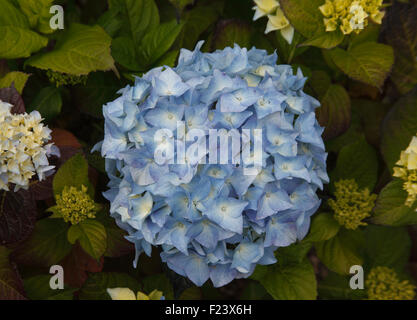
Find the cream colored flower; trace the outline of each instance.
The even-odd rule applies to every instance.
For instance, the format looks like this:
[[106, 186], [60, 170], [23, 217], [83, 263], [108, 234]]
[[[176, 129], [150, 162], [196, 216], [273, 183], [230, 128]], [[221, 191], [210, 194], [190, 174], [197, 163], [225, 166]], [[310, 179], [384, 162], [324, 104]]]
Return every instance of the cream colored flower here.
[[294, 34], [294, 29], [288, 20], [285, 16], [283, 11], [280, 7], [279, 1], [274, 0], [254, 0], [256, 6], [253, 7], [255, 14], [253, 20], [256, 20], [264, 16], [268, 16], [268, 21], [265, 33], [279, 30], [286, 41], [291, 44]]
[[406, 205], [412, 206], [417, 198], [417, 136], [414, 136], [411, 141], [407, 149], [401, 152], [400, 158], [397, 162], [394, 168], [394, 172], [393, 176], [400, 178], [404, 181], [403, 188], [407, 191], [408, 195], [406, 201]]
[[253, 20], [256, 20], [262, 17], [272, 13], [276, 10], [277, 7], [279, 7], [279, 2], [276, 0], [254, 0], [255, 4], [257, 5], [252, 8], [255, 10], [255, 14]]
[[349, 34], [353, 32], [358, 33], [362, 31], [368, 24], [368, 20], [370, 19], [374, 22], [380, 24], [384, 15], [384, 11], [381, 11], [382, 0], [326, 0], [325, 3], [318, 8], [324, 17], [323, 20], [326, 31], [331, 32], [335, 31], [339, 29], [345, 34]]
[[11, 114], [12, 105], [0, 101], [0, 189], [5, 190], [9, 190], [9, 184], [15, 184], [15, 192], [21, 188], [28, 189], [30, 181], [36, 174], [41, 181], [55, 167], [49, 165], [47, 156], [53, 154], [59, 155], [58, 149], [51, 144], [46, 144], [51, 138], [51, 130], [42, 124], [42, 118], [38, 111], [34, 111], [29, 114]]
[[127, 288], [108, 288], [107, 291], [110, 296], [112, 300], [163, 300], [165, 299], [161, 291], [156, 290], [152, 291], [149, 295], [147, 295], [139, 291], [135, 296], [135, 294], [131, 289]]

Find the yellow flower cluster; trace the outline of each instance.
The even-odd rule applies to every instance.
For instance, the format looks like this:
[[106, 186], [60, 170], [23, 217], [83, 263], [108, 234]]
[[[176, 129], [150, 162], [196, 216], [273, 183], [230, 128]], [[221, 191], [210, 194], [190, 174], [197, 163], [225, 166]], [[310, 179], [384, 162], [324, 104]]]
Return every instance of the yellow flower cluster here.
[[57, 204], [53, 211], [57, 211], [61, 215], [65, 222], [69, 222], [74, 225], [79, 223], [84, 220], [88, 218], [95, 218], [96, 213], [100, 208], [91, 198], [87, 193], [87, 188], [83, 185], [80, 190], [72, 186], [70, 187], [65, 187], [61, 195], [56, 195], [56, 202]]
[[15, 192], [21, 188], [26, 189], [29, 187], [29, 181], [36, 173], [40, 181], [55, 167], [50, 165], [46, 156], [53, 154], [60, 154], [56, 147], [51, 144], [46, 144], [51, 138], [51, 130], [42, 124], [42, 117], [36, 110], [29, 114], [11, 114], [12, 105], [5, 103], [0, 100], [0, 189], [9, 191], [9, 184], [15, 184]]
[[288, 43], [291, 44], [294, 34], [294, 28], [290, 24], [284, 13], [280, 7], [278, 0], [254, 0], [256, 5], [252, 8], [256, 11], [252, 20], [256, 20], [267, 15], [268, 19], [268, 23], [266, 28], [265, 33], [268, 33], [272, 31], [280, 30], [281, 34]]
[[152, 291], [149, 295], [147, 295], [139, 291], [135, 296], [135, 294], [131, 289], [127, 288], [108, 288], [107, 291], [110, 296], [112, 300], [164, 300], [163, 293], [157, 290]]
[[406, 190], [408, 194], [405, 205], [412, 206], [417, 198], [417, 136], [414, 136], [406, 150], [401, 152], [400, 159], [396, 164], [394, 168], [394, 176], [400, 178], [405, 181], [403, 185], [404, 190]]
[[358, 33], [362, 31], [368, 24], [369, 19], [378, 24], [382, 24], [381, 23], [385, 13], [380, 9], [384, 0], [326, 0], [325, 4], [319, 7], [319, 9], [325, 18], [324, 19], [324, 23], [327, 31], [331, 32], [336, 30], [339, 28], [345, 34], [349, 34], [353, 32]]
[[415, 286], [411, 284], [408, 280], [401, 281], [399, 280], [395, 271], [387, 267], [378, 266], [372, 269], [371, 270], [368, 276], [365, 284], [367, 289], [368, 299], [373, 300], [412, 300], [415, 295]]
[[354, 179], [350, 180], [341, 180], [335, 183], [336, 190], [335, 193], [336, 200], [330, 199], [328, 202], [330, 206], [335, 212], [335, 219], [346, 228], [354, 230], [361, 226], [368, 225], [362, 220], [370, 216], [370, 213], [374, 206], [375, 201], [377, 197], [375, 194], [370, 194], [369, 190], [367, 189], [360, 190]]

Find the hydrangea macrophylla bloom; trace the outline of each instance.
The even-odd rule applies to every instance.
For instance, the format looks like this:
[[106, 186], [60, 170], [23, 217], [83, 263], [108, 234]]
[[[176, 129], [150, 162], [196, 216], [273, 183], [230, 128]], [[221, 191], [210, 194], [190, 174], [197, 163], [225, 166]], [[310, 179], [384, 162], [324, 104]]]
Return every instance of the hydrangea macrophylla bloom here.
[[369, 19], [378, 24], [381, 24], [383, 18], [385, 13], [381, 9], [384, 0], [326, 0], [324, 4], [318, 8], [324, 16], [323, 21], [328, 32], [332, 32], [339, 29], [345, 34], [349, 34], [353, 32], [360, 33], [368, 24]]
[[280, 7], [279, 0], [254, 0], [256, 5], [252, 8], [256, 11], [253, 18], [254, 21], [262, 17], [267, 16], [268, 20], [267, 26], [265, 32], [266, 33], [279, 30], [286, 41], [291, 45], [294, 34], [294, 29], [288, 20], [285, 16], [283, 11]]
[[138, 291], [136, 295], [131, 289], [127, 288], [108, 288], [107, 291], [112, 300], [165, 300], [163, 293], [157, 290], [152, 291], [149, 295], [146, 295], [145, 293]]
[[329, 199], [328, 202], [329, 206], [333, 209], [335, 218], [339, 223], [341, 225], [348, 229], [354, 230], [361, 226], [365, 226], [368, 224], [362, 220], [370, 216], [376, 200], [377, 196], [378, 195], [370, 193], [369, 189], [360, 189], [354, 178], [349, 180], [340, 180], [335, 183], [335, 199]]
[[403, 187], [407, 192], [408, 195], [406, 201], [406, 205], [411, 207], [414, 203], [417, 198], [417, 136], [413, 136], [411, 141], [407, 149], [401, 152], [400, 158], [397, 162], [394, 168], [394, 176], [400, 178], [404, 181]]
[[100, 210], [100, 206], [93, 201], [87, 192], [87, 188], [83, 184], [80, 190], [73, 186], [65, 186], [65, 187], [61, 194], [56, 195], [56, 206], [48, 209], [48, 210], [54, 213], [53, 217], [57, 218], [62, 216], [65, 222], [69, 222], [74, 225], [79, 223], [89, 218], [92, 219], [96, 217], [96, 213]]
[[0, 100], [0, 141], [1, 145], [0, 158], [0, 189], [8, 191], [10, 183], [15, 185], [14, 192], [22, 188], [26, 190], [29, 186], [29, 182], [36, 174], [41, 182], [47, 175], [51, 174], [54, 166], [49, 165], [48, 156], [53, 155], [59, 155], [59, 150], [51, 143], [47, 143], [51, 138], [51, 130], [42, 124], [42, 118], [38, 111], [34, 111], [29, 114], [11, 114], [12, 105], [5, 103]]
[[407, 280], [401, 280], [395, 270], [384, 266], [378, 266], [371, 269], [369, 273], [366, 281], [366, 285], [368, 297], [369, 300], [413, 300], [415, 296], [415, 291], [416, 287], [411, 283]]
[[[105, 126], [105, 140], [97, 146], [106, 160], [106, 169], [111, 182], [105, 196], [111, 203], [111, 213], [118, 225], [129, 233], [127, 239], [135, 244], [137, 254], [135, 263], [142, 252], [151, 255], [152, 246], [161, 246], [161, 258], [171, 269], [200, 286], [210, 279], [217, 288], [235, 279], [251, 276], [257, 264], [275, 264], [274, 251], [302, 239], [308, 231], [311, 216], [321, 204], [315, 191], [328, 181], [326, 170], [326, 155], [321, 135], [323, 130], [316, 121], [314, 110], [320, 103], [302, 91], [306, 79], [299, 70], [295, 76], [290, 65], [276, 65], [277, 54], [269, 55], [263, 50], [235, 47], [208, 53], [201, 53], [201, 42], [194, 51], [182, 50], [177, 68], [156, 68], [136, 79], [135, 86], [128, 86], [120, 91], [120, 97], [104, 106]], [[218, 158], [210, 153], [189, 152], [193, 147], [212, 144], [210, 133], [217, 130], [241, 131], [242, 145], [235, 149], [230, 144], [226, 147], [227, 161], [210, 161]], [[197, 128], [203, 133], [189, 141], [186, 137]], [[153, 156], [161, 150], [170, 156], [158, 160]], [[160, 129], [171, 132], [164, 136], [157, 135]], [[214, 144], [214, 151], [224, 152], [220, 141], [219, 148]], [[260, 162], [249, 161], [260, 157]], [[262, 143], [256, 144], [259, 137]], [[251, 132], [262, 133], [257, 136]]]

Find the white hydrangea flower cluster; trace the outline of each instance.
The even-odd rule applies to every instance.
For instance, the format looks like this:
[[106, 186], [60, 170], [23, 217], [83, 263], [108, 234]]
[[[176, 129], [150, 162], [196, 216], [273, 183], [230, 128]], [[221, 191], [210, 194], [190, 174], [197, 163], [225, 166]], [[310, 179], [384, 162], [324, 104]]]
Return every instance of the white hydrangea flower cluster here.
[[40, 113], [36, 111], [30, 113], [16, 114], [10, 112], [13, 105], [0, 101], [0, 189], [9, 191], [9, 184], [15, 184], [14, 191], [28, 188], [30, 179], [37, 173], [39, 180], [43, 180], [48, 174], [52, 173], [53, 166], [49, 165], [48, 158], [49, 155], [59, 155], [59, 151], [52, 143], [46, 144], [51, 138], [51, 130], [42, 124], [42, 119]]

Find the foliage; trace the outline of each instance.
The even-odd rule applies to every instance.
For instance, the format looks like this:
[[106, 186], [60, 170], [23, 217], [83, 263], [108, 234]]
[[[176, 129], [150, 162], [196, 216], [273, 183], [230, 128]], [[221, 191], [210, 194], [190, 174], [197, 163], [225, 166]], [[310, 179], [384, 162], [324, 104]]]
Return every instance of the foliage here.
[[[416, 245], [417, 203], [412, 195], [416, 192], [414, 155], [406, 160], [404, 154], [417, 133], [417, 0], [361, 1], [342, 0], [337, 3], [343, 7], [333, 10], [333, 0], [269, 0], [217, 0], [39, 0], [0, 0], [0, 101], [11, 104], [11, 115], [40, 112], [43, 124], [51, 130], [51, 141], [59, 150], [60, 156], [48, 154], [47, 160], [54, 171], [31, 176], [27, 189], [2, 188], [0, 195], [0, 299], [111, 299], [108, 289], [123, 288], [136, 298], [175, 299], [348, 299], [413, 298], [416, 276], [409, 273], [417, 258], [412, 253]], [[278, 248], [275, 253], [276, 264], [258, 265], [250, 278], [236, 279], [226, 287], [215, 288], [209, 283], [197, 288], [184, 277], [174, 273], [161, 261], [159, 248], [150, 257], [140, 256], [137, 268], [131, 266], [135, 256], [134, 246], [125, 238], [128, 234], [114, 222], [114, 206], [102, 196], [107, 189], [109, 165], [98, 152], [90, 152], [95, 144], [102, 140], [109, 128], [104, 126], [103, 106], [116, 99], [120, 88], [135, 86], [135, 80], [154, 68], [178, 66], [180, 53], [189, 54], [201, 40], [203, 53], [238, 45], [249, 50], [252, 46], [278, 55], [278, 64], [287, 66], [288, 72], [305, 79], [302, 88], [321, 103], [314, 113], [320, 125], [325, 128], [322, 135], [328, 155], [327, 166], [330, 182], [318, 193], [321, 203], [304, 235]], [[63, 291], [49, 288], [49, 267], [60, 264], [65, 270]], [[365, 290], [352, 290], [349, 286], [351, 265], [362, 265], [365, 276]], [[64, 29], [52, 29], [50, 23], [52, 5], [61, 5], [64, 10]], [[8, 167], [3, 166], [0, 175], [1, 185], [8, 185], [4, 172], [11, 176], [16, 170], [8, 160]], [[340, 181], [349, 182], [356, 188], [348, 194], [341, 194]], [[19, 172], [35, 171], [29, 166], [19, 168]], [[35, 163], [51, 168], [40, 157]], [[264, 67], [257, 70], [264, 75], [269, 71]], [[19, 135], [14, 135], [15, 142], [22, 142]], [[7, 121], [1, 115], [2, 129]], [[301, 218], [293, 224], [303, 225]], [[117, 174], [111, 179], [115, 181], [121, 177]], [[225, 68], [231, 64], [224, 59]], [[68, 201], [61, 201], [64, 194]]]

